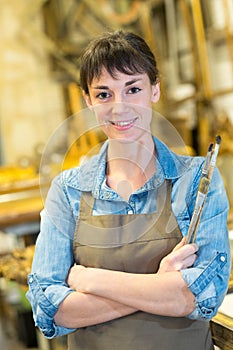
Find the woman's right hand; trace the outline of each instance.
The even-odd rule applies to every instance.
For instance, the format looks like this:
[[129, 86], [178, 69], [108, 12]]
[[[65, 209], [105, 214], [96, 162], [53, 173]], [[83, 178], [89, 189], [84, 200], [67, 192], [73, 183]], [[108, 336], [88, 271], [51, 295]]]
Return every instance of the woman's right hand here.
[[184, 269], [192, 266], [197, 258], [197, 255], [198, 247], [195, 243], [189, 244], [185, 244], [186, 242], [186, 238], [184, 237], [175, 247], [172, 251], [171, 253], [170, 253], [161, 260], [159, 268], [158, 273], [162, 273], [172, 271], [179, 271], [182, 269]]

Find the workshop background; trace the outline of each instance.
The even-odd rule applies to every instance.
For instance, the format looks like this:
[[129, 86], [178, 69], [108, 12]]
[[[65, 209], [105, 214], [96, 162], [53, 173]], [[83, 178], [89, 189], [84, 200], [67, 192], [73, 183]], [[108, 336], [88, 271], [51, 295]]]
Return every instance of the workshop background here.
[[[91, 129], [84, 118], [70, 118], [86, 108], [78, 84], [79, 58], [82, 51], [93, 37], [109, 29], [122, 29], [131, 30], [145, 38], [156, 55], [160, 72], [162, 94], [160, 102], [154, 107], [176, 128], [186, 148], [176, 151], [196, 155], [205, 155], [209, 145], [219, 133], [222, 138], [217, 164], [222, 174], [230, 203], [230, 212], [228, 221], [230, 238], [233, 243], [233, 17], [233, 0], [0, 0], [0, 348], [5, 350], [33, 348], [43, 350], [66, 350], [66, 338], [62, 337], [50, 341], [43, 338], [34, 326], [30, 306], [25, 297], [27, 275], [30, 269], [35, 243], [39, 230], [39, 214], [42, 209], [47, 190], [52, 179], [60, 171], [79, 164], [88, 152], [96, 151], [105, 137], [98, 128]], [[219, 313], [211, 323], [213, 337], [216, 347], [223, 349], [233, 349], [233, 304], [232, 300], [233, 274], [229, 283], [229, 292]]]

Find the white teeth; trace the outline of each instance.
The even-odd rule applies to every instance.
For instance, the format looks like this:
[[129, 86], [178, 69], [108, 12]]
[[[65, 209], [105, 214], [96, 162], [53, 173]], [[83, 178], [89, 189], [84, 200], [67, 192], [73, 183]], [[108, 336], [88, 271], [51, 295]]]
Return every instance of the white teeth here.
[[131, 122], [125, 122], [127, 121], [123, 122], [118, 122], [114, 124], [120, 126], [125, 126], [131, 124]]
[[113, 121], [115, 122], [111, 121], [111, 123], [117, 126], [122, 127], [129, 125], [130, 125], [136, 120], [134, 119], [135, 120], [125, 121], [118, 121], [120, 122]]

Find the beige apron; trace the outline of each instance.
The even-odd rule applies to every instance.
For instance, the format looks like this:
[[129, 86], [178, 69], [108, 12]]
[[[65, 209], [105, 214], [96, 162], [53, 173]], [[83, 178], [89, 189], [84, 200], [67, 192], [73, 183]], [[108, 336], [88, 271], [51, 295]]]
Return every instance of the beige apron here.
[[[171, 208], [171, 181], [165, 181], [159, 188], [156, 198], [157, 206], [156, 213], [131, 215], [110, 215], [92, 216], [94, 200], [90, 193], [82, 193], [80, 208], [80, 214], [77, 222], [74, 240], [74, 253], [76, 262], [87, 267], [95, 267], [123, 271], [133, 273], [156, 273], [162, 258], [168, 254], [180, 240], [182, 236]], [[212, 341], [208, 322], [196, 321], [181, 317], [173, 317], [159, 316], [139, 311], [130, 315], [94, 326], [84, 327], [69, 335], [68, 340], [69, 350], [156, 350], [209, 350], [213, 349]]]

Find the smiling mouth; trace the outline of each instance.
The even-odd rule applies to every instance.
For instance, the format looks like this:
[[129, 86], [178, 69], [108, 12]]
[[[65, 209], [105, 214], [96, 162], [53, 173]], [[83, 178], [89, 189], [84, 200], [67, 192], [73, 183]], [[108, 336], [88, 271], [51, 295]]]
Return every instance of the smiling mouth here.
[[130, 120], [124, 121], [109, 121], [109, 123], [117, 127], [121, 128], [125, 128], [129, 127], [133, 125], [137, 119], [137, 117], [135, 118]]

